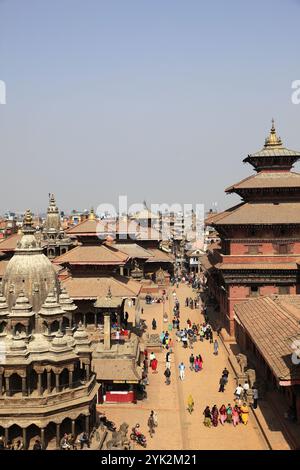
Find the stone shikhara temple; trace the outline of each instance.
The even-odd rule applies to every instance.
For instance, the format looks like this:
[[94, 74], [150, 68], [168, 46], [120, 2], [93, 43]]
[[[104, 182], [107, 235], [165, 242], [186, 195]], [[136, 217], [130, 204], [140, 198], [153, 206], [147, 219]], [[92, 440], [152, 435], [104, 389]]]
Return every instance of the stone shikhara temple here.
[[299, 281], [300, 237], [300, 174], [290, 171], [300, 157], [300, 152], [286, 149], [277, 134], [272, 121], [272, 128], [262, 150], [249, 155], [244, 161], [252, 165], [257, 173], [225, 189], [227, 193], [236, 193], [244, 199], [241, 203], [221, 213], [214, 214], [205, 222], [216, 229], [222, 242], [208, 246], [208, 252], [203, 261], [210, 296], [214, 298], [220, 308], [220, 319], [230, 335], [234, 335], [234, 306], [238, 303], [257, 296], [298, 294], [300, 286]]
[[68, 328], [71, 324], [73, 312], [76, 308], [66, 292], [62, 290], [54, 267], [50, 261], [43, 253], [40, 242], [35, 235], [35, 230], [32, 225], [32, 215], [28, 210], [24, 218], [23, 235], [18, 244], [14, 255], [9, 261], [1, 283], [0, 310], [0, 435], [5, 436], [6, 441], [21, 437], [26, 448], [30, 445], [30, 440], [39, 436], [45, 449], [49, 441], [56, 441], [57, 448], [64, 431], [75, 435], [85, 430], [89, 432], [96, 422], [96, 401], [99, 386], [91, 367], [92, 354], [91, 343], [85, 329], [80, 325], [74, 334]]

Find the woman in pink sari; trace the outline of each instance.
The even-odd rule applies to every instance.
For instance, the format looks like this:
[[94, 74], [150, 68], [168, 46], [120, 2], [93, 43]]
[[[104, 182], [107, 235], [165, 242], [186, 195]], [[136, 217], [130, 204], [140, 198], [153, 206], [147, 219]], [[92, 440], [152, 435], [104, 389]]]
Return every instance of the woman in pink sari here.
[[226, 423], [227, 417], [227, 411], [225, 405], [223, 404], [219, 410], [219, 415], [221, 424], [224, 425], [225, 421]]
[[239, 423], [240, 419], [240, 411], [237, 405], [235, 405], [235, 406], [232, 410], [232, 414], [233, 424], [235, 428]]

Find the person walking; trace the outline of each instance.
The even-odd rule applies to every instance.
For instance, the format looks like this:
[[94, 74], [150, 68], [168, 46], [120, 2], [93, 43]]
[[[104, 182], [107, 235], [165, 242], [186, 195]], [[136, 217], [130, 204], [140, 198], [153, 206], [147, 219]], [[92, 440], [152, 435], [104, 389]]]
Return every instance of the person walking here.
[[183, 362], [182, 361], [179, 365], [179, 375], [181, 380], [183, 381], [185, 377], [185, 366]]
[[170, 385], [171, 381], [171, 372], [170, 368], [167, 367], [165, 370], [164, 375], [166, 379], [165, 381], [166, 385]]
[[243, 388], [240, 383], [236, 388], [234, 394], [236, 398], [237, 401], [239, 402], [241, 398], [241, 396], [243, 392]]
[[225, 377], [223, 374], [222, 377], [220, 379], [219, 384], [220, 386], [218, 391], [220, 392], [224, 392], [225, 390], [225, 386], [227, 382]]
[[215, 339], [214, 344], [214, 355], [216, 356], [218, 355], [218, 351], [219, 347], [217, 339]]
[[192, 353], [189, 359], [190, 366], [190, 370], [193, 371], [194, 371], [194, 365], [195, 359], [193, 353]]
[[152, 373], [157, 373], [157, 370], [158, 362], [156, 358], [156, 356], [151, 362]]
[[152, 329], [155, 330], [156, 330], [157, 326], [157, 324], [155, 318], [153, 318], [152, 323]]
[[228, 423], [232, 423], [232, 409], [231, 404], [228, 404], [227, 409], [226, 407], [227, 421]]
[[217, 427], [218, 425], [219, 417], [219, 413], [218, 409], [216, 405], [214, 405], [211, 412], [212, 418], [212, 423], [214, 427]]
[[248, 381], [245, 381], [244, 385], [243, 386], [243, 400], [247, 402], [248, 400], [248, 394], [250, 386], [249, 385]]
[[258, 391], [256, 387], [254, 387], [252, 388], [253, 396], [253, 408], [255, 409], [257, 408], [258, 398]]
[[154, 411], [152, 410], [148, 419], [148, 425], [150, 437], [152, 438], [154, 433], [155, 433], [155, 428], [154, 419], [153, 417]]
[[219, 410], [219, 413], [221, 425], [224, 425], [225, 421], [226, 423], [227, 417], [227, 413], [225, 405], [223, 404]]
[[203, 413], [204, 417], [204, 425], [207, 427], [211, 427], [211, 413], [209, 405], [208, 407], [207, 405]]
[[190, 414], [193, 412], [194, 408], [194, 400], [191, 394], [190, 394], [188, 398], [188, 410]]
[[239, 423], [240, 419], [240, 411], [238, 406], [236, 404], [232, 410], [232, 414], [233, 424], [235, 428]]
[[242, 406], [240, 407], [241, 415], [241, 420], [244, 425], [247, 425], [249, 417], [249, 409], [246, 403], [244, 402]]

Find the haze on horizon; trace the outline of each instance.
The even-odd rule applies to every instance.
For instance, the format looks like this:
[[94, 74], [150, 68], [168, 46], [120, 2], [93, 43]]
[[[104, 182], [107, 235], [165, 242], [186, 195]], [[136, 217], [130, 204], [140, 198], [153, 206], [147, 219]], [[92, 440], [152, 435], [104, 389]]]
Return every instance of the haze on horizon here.
[[105, 202], [115, 204], [119, 195], [127, 195], [130, 203], [205, 203], [206, 210], [216, 201], [220, 210], [237, 202], [238, 198], [225, 196], [224, 188], [252, 173], [251, 165], [243, 165], [242, 160], [247, 154], [259, 150], [263, 145], [274, 116], [277, 131], [286, 147], [300, 149], [300, 105], [291, 104], [292, 82], [300, 78], [299, 52], [300, 36], [300, 1], [254, 0], [250, 2], [215, 0], [209, 2], [198, 0], [26, 0], [0, 0], [0, 80], [6, 81], [7, 105], [0, 105], [0, 154], [1, 158], [0, 213], [7, 210], [45, 212], [48, 202], [48, 192], [54, 192], [60, 210], [85, 209]]

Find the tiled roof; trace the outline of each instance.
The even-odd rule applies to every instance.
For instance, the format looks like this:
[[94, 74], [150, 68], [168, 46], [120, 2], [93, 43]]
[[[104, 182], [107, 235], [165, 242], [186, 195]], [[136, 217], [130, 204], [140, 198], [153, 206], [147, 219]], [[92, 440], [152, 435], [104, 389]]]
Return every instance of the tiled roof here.
[[97, 380], [114, 380], [118, 381], [122, 380], [133, 381], [140, 381], [142, 378], [142, 367], [137, 366], [134, 359], [129, 359], [116, 357], [115, 359], [109, 358], [95, 358], [93, 361], [94, 370], [97, 376]]
[[243, 189], [276, 188], [291, 188], [295, 187], [300, 188], [300, 174], [298, 173], [286, 171], [287, 172], [261, 172], [244, 179], [241, 181], [227, 188], [226, 188], [225, 192], [229, 193], [239, 189]]
[[128, 255], [116, 249], [107, 247], [106, 245], [93, 246], [85, 245], [81, 245], [70, 250], [64, 254], [54, 259], [53, 263], [60, 264], [67, 264], [98, 265], [124, 265], [127, 261], [129, 259]]
[[0, 278], [2, 278], [5, 272], [7, 265], [9, 261], [10, 260], [1, 260], [0, 263]]
[[221, 214], [218, 219], [213, 221], [216, 226], [227, 225], [249, 225], [294, 224], [300, 224], [300, 202], [286, 202], [282, 203], [245, 203], [234, 207]]
[[91, 235], [95, 236], [97, 231], [97, 227], [100, 222], [97, 220], [93, 220], [87, 219], [70, 228], [66, 231], [66, 234], [71, 235]]
[[150, 252], [142, 247], [134, 243], [116, 243], [112, 245], [112, 246], [117, 249], [124, 253], [125, 253], [131, 258], [136, 258], [147, 259], [152, 256]]
[[166, 262], [173, 263], [174, 261], [174, 256], [171, 254], [158, 249], [148, 248], [147, 249], [147, 250], [150, 254], [151, 258], [150, 256], [146, 263], [161, 262]]
[[16, 233], [8, 237], [4, 240], [0, 242], [0, 251], [5, 252], [10, 251], [14, 251], [17, 245], [18, 241], [22, 238], [22, 234]]
[[295, 157], [300, 156], [300, 152], [298, 151], [290, 150], [284, 147], [279, 147], [277, 148], [263, 148], [263, 149], [259, 151], [249, 155], [248, 158], [255, 157], [268, 157], [295, 156]]
[[74, 278], [70, 277], [61, 281], [72, 299], [90, 299], [92, 300], [107, 295], [109, 288], [111, 292], [112, 296], [124, 298], [139, 296], [138, 295], [141, 289], [141, 284], [125, 277], [114, 275], [116, 276], [102, 276], [97, 278], [93, 277], [78, 277]]
[[298, 296], [286, 296], [261, 297], [236, 304], [234, 308], [235, 314], [237, 318], [242, 324], [254, 343], [277, 378], [282, 381], [291, 380], [300, 380], [300, 367], [292, 363], [293, 343], [296, 338], [300, 339], [300, 330], [299, 326], [300, 312]]

